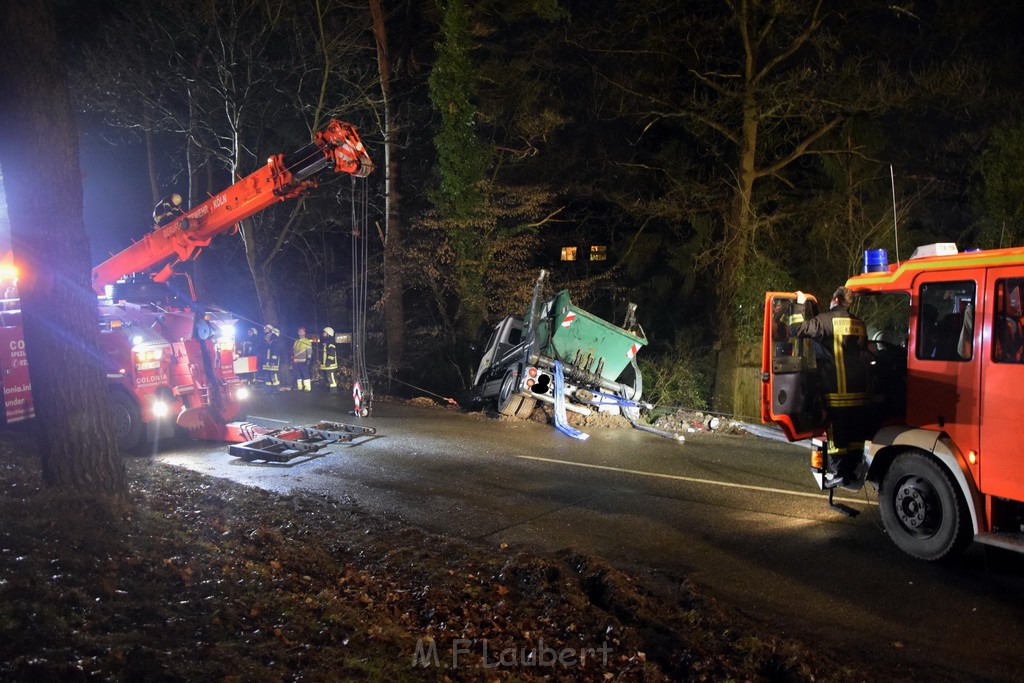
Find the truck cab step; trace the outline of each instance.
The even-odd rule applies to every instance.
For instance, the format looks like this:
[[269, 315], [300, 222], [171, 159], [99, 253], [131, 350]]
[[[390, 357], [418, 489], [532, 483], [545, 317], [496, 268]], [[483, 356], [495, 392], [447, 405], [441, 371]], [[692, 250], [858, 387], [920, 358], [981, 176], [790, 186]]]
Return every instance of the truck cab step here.
[[997, 547], [1017, 552], [1024, 552], [1024, 532], [1012, 532], [999, 531], [995, 532], [988, 532], [977, 535], [974, 539], [980, 543]]

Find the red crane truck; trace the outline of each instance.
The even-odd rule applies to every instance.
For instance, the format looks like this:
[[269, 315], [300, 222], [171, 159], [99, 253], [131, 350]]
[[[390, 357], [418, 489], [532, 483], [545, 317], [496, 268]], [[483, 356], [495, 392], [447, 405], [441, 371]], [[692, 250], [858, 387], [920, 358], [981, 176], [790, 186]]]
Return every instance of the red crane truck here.
[[[973, 541], [1024, 552], [1024, 415], [1019, 392], [1024, 385], [1023, 302], [1024, 290], [1024, 248], [961, 252], [952, 243], [920, 247], [909, 260], [889, 266], [885, 257], [845, 283], [857, 296], [851, 312], [866, 322], [872, 357], [876, 433], [865, 445], [856, 480], [845, 485], [857, 491], [866, 481], [876, 489], [884, 528], [897, 547], [918, 558], [936, 561], [959, 552]], [[766, 295], [762, 363], [762, 420], [779, 424], [790, 440], [814, 437], [818, 448], [811, 454], [811, 469], [820, 489], [828, 487], [820, 438], [826, 427], [826, 414], [814, 379], [813, 356], [807, 339], [791, 338], [785, 319], [797, 295], [772, 291]]]
[[[137, 242], [93, 268], [91, 285], [100, 297], [101, 352], [106, 364], [110, 399], [121, 448], [136, 449], [147, 435], [152, 441], [172, 433], [175, 425], [194, 438], [240, 442], [252, 439], [258, 428], [245, 422], [233, 422], [249, 390], [234, 372], [234, 338], [221, 334], [218, 313], [188, 301], [169, 299], [155, 302], [153, 297], [174, 274], [176, 265], [196, 257], [215, 236], [235, 230], [237, 223], [280, 201], [303, 195], [316, 186], [317, 179], [332, 173], [345, 173], [365, 178], [374, 167], [353, 125], [333, 120], [297, 153], [271, 156], [266, 165], [164, 225], [156, 227]], [[17, 295], [3, 299], [0, 314], [0, 375], [5, 397], [4, 421], [11, 422], [32, 417], [31, 393]], [[152, 273], [124, 281], [136, 273]]]

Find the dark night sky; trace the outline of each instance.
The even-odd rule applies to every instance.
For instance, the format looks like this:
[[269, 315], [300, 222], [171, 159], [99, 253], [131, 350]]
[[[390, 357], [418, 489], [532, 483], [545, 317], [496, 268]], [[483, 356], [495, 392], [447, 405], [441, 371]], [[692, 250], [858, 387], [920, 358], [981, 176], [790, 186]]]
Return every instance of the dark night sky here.
[[[90, 241], [91, 260], [94, 265], [106, 259], [110, 254], [124, 249], [150, 229], [152, 206], [146, 173], [145, 160], [141, 144], [124, 143], [114, 144], [102, 136], [99, 128], [80, 128], [80, 161], [84, 178], [83, 184], [85, 229]], [[9, 225], [0, 221], [0, 252], [9, 249]]]
[[89, 237], [93, 265], [98, 264], [110, 255], [127, 247], [150, 229], [152, 208], [143, 147], [141, 143], [126, 141], [113, 142], [105, 137], [103, 127], [80, 120], [80, 152], [83, 175], [85, 229]]

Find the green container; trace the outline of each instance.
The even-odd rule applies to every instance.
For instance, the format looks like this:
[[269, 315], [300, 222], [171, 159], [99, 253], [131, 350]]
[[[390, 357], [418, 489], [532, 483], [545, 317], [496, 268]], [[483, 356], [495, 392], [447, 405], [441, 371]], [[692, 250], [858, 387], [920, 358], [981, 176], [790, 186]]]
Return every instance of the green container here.
[[631, 359], [647, 343], [646, 339], [603, 320], [572, 304], [567, 290], [562, 290], [551, 300], [545, 303], [542, 310], [550, 313], [541, 316], [538, 332], [538, 340], [548, 340], [539, 351], [544, 355], [571, 364], [596, 374], [600, 366], [600, 376], [605, 380], [616, 381]]

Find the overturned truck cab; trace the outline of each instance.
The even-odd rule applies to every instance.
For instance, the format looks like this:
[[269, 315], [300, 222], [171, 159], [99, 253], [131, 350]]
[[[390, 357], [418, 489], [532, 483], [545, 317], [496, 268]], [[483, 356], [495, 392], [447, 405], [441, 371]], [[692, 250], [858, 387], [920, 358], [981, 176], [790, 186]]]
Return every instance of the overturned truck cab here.
[[[634, 315], [635, 307], [631, 303], [623, 327], [609, 323], [572, 304], [567, 290], [560, 291], [550, 298], [541, 299], [547, 273], [542, 270], [534, 286], [530, 305], [523, 316], [507, 316], [496, 325], [488, 341], [475, 375], [471, 398], [476, 403], [494, 401], [500, 414], [524, 419], [531, 414], [539, 401], [553, 404], [564, 399], [566, 410], [587, 414], [594, 410], [620, 413], [632, 420], [638, 419], [641, 407], [642, 377], [636, 362], [636, 353], [648, 342]], [[564, 390], [556, 396], [555, 388], [560, 373]]]

